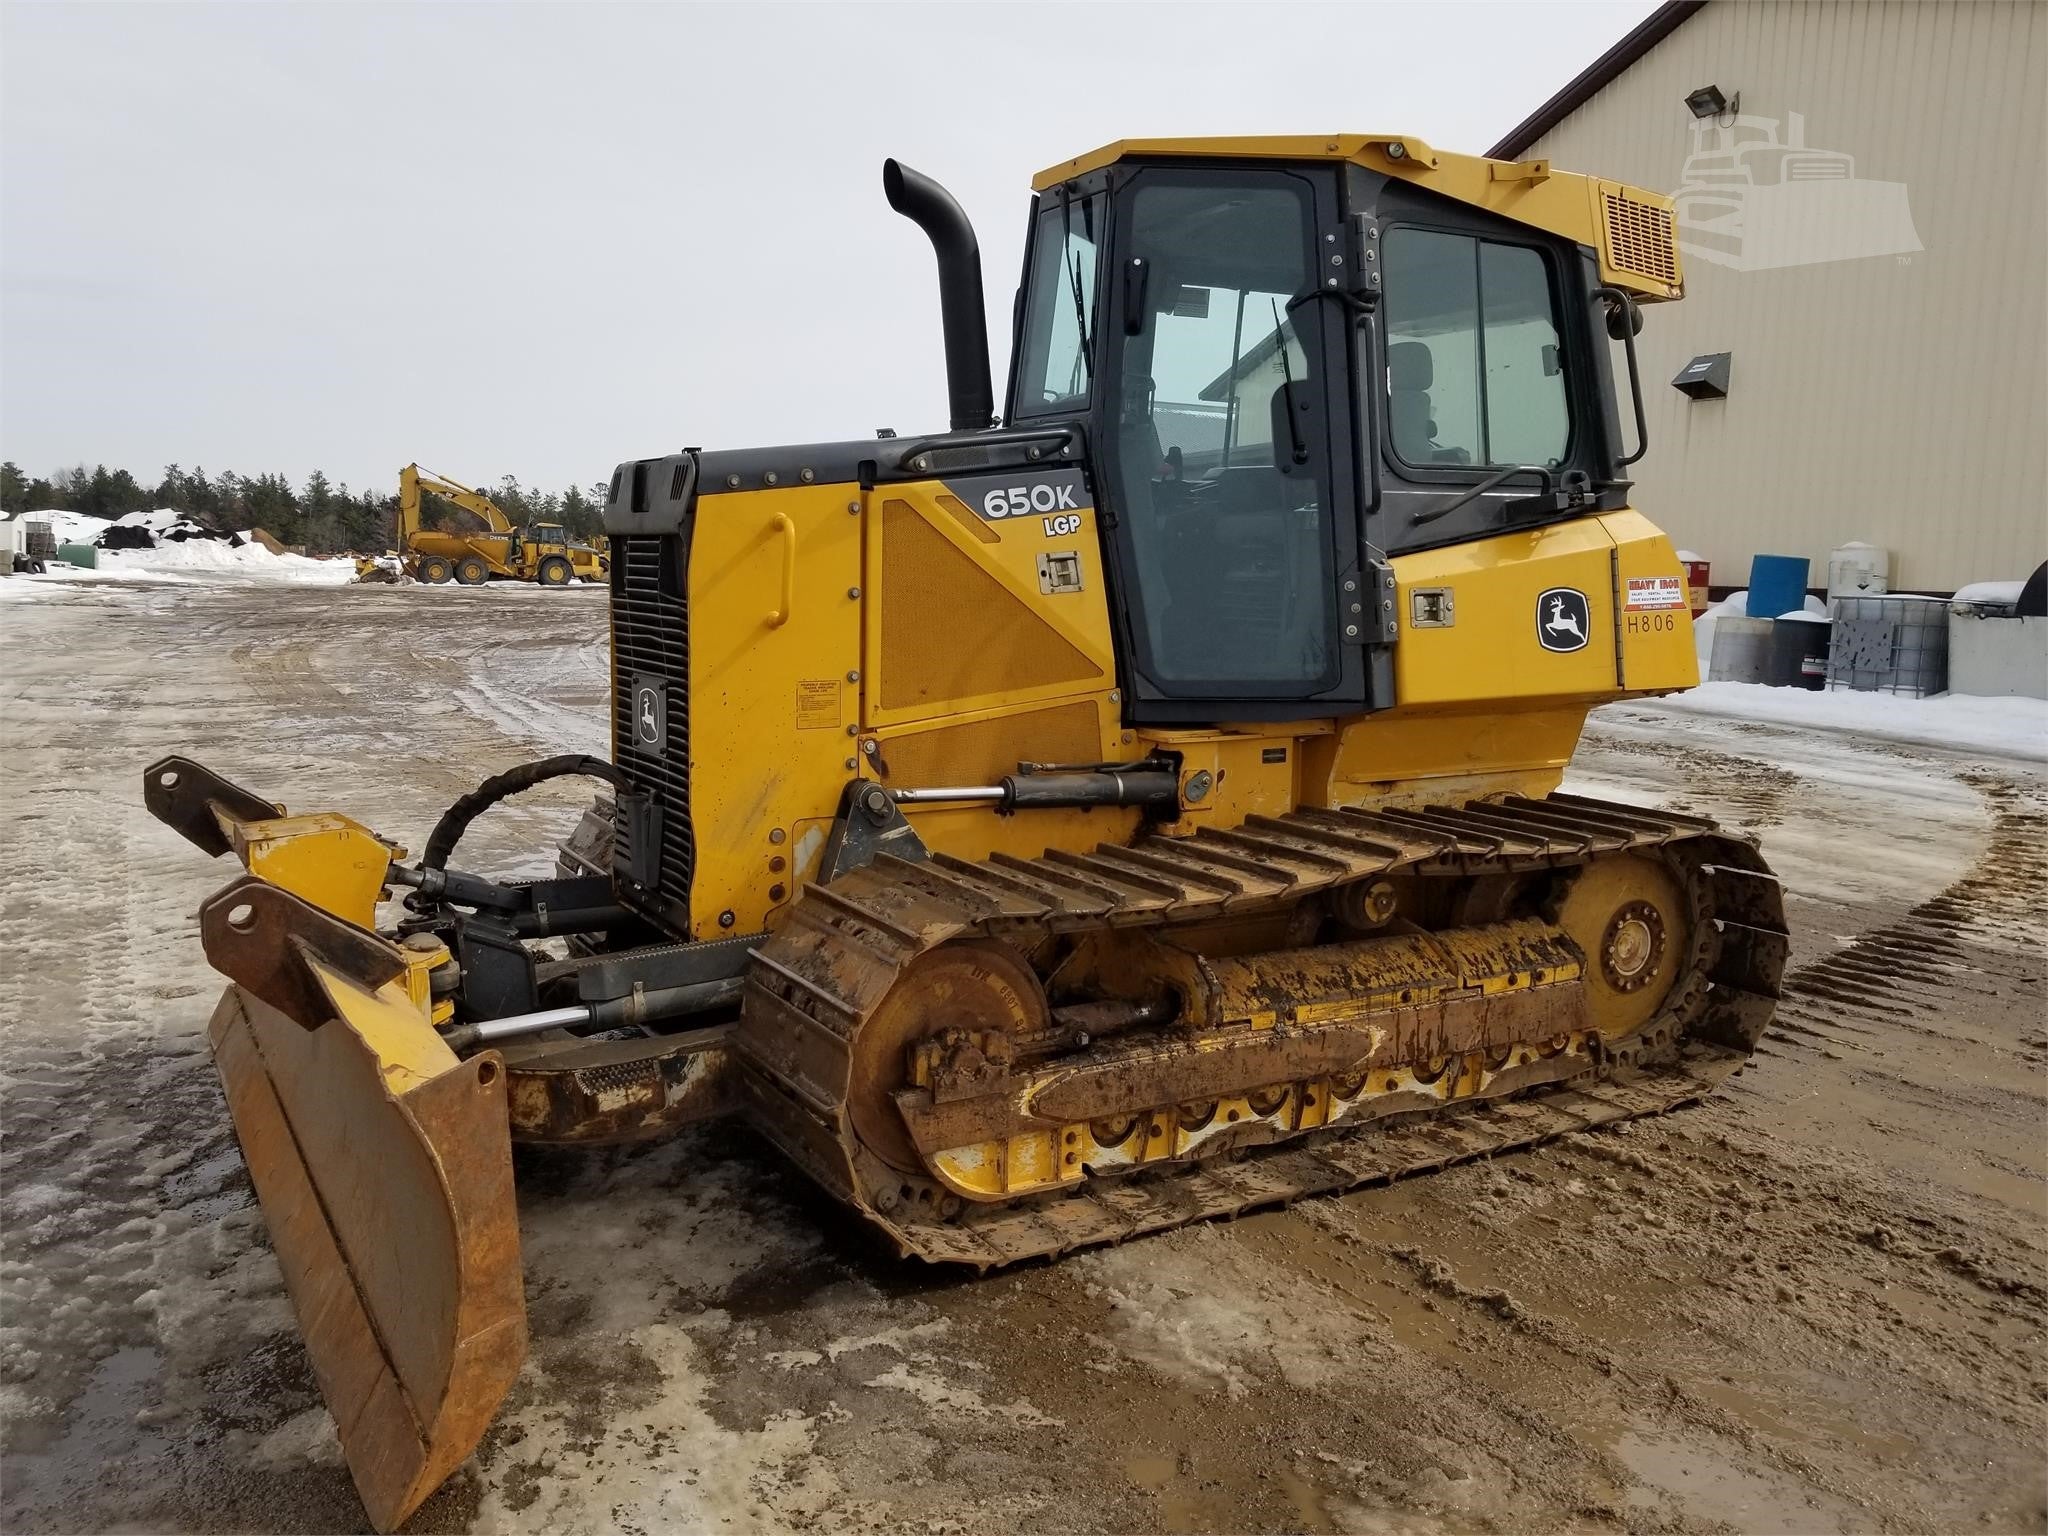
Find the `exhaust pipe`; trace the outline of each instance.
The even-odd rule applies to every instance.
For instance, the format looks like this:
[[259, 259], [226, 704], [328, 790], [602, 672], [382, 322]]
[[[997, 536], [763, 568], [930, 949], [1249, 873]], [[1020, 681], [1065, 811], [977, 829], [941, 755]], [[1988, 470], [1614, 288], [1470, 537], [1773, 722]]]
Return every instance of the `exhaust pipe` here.
[[885, 161], [883, 175], [885, 195], [892, 209], [916, 222], [931, 240], [938, 262], [951, 427], [955, 432], [989, 428], [994, 412], [982, 276], [977, 240], [970, 222], [956, 200], [940, 184], [893, 159]]

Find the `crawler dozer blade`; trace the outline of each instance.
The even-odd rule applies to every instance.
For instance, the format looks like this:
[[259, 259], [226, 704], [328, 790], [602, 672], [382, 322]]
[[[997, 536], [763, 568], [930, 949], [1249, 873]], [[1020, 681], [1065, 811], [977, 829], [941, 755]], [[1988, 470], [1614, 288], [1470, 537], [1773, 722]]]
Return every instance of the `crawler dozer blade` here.
[[518, 1372], [527, 1345], [503, 1063], [494, 1052], [459, 1061], [435, 1033], [409, 987], [405, 952], [253, 876], [228, 887], [201, 908], [201, 927], [210, 960], [234, 979], [212, 1017], [210, 1036], [232, 1117], [315, 1371], [364, 1507], [378, 1531], [392, 1531], [470, 1454]]

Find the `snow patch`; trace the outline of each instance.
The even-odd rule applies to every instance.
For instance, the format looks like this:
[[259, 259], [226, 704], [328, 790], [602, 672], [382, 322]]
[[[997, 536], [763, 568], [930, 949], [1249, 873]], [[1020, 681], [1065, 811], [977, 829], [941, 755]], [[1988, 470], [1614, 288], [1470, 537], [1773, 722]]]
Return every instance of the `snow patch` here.
[[340, 1465], [343, 1459], [335, 1423], [324, 1406], [314, 1406], [280, 1423], [255, 1445], [252, 1455], [261, 1464], [276, 1470], [309, 1464], [323, 1466]]
[[1952, 602], [2010, 606], [2017, 604], [2026, 583], [2022, 580], [2008, 581], [1986, 581], [1967, 584], [1954, 593]]
[[892, 1388], [907, 1392], [930, 1408], [985, 1417], [1000, 1417], [1017, 1424], [1035, 1427], [1056, 1427], [1062, 1422], [1044, 1414], [1022, 1399], [1010, 1404], [991, 1403], [976, 1389], [915, 1372], [908, 1363], [899, 1362], [889, 1370], [869, 1381], [866, 1385]]
[[547, 1470], [559, 1465], [576, 1468], [577, 1477], [538, 1476], [528, 1487], [535, 1496], [518, 1508], [504, 1485], [489, 1486], [479, 1512], [478, 1527], [504, 1533], [591, 1530], [591, 1488], [601, 1486], [606, 1528], [685, 1531], [748, 1530], [813, 1521], [827, 1511], [842, 1490], [827, 1461], [814, 1455], [814, 1419], [794, 1409], [771, 1413], [756, 1430], [721, 1426], [705, 1401], [711, 1378], [697, 1342], [681, 1325], [662, 1322], [636, 1330], [633, 1341], [661, 1371], [661, 1383], [647, 1400], [610, 1414], [594, 1447], [589, 1442], [590, 1427], [558, 1406], [539, 1403], [505, 1417], [504, 1428], [518, 1431], [518, 1458]]
[[1340, 1388], [1357, 1380], [1361, 1361], [1387, 1346], [1387, 1337], [1353, 1312], [1333, 1306], [1329, 1295], [1299, 1273], [1286, 1274], [1247, 1251], [1232, 1228], [1192, 1230], [1170, 1248], [1157, 1244], [1115, 1249], [1065, 1262], [1079, 1267], [1090, 1290], [1109, 1299], [1116, 1341], [1127, 1357], [1168, 1380], [1203, 1389], [1221, 1389], [1234, 1399], [1246, 1396], [1257, 1381], [1276, 1377], [1299, 1386]]
[[2048, 700], [1945, 694], [1922, 698], [1835, 689], [1821, 692], [1730, 682], [1707, 682], [1693, 690], [1661, 699], [1659, 706], [1690, 713], [1849, 733], [1868, 738], [2048, 763]]

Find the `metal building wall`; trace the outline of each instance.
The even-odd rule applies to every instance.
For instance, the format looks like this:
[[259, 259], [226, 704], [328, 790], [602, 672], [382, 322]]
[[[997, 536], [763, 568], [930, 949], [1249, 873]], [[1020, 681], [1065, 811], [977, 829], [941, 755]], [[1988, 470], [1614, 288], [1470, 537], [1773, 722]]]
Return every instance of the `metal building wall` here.
[[[1903, 183], [1903, 192], [1845, 191], [1832, 166], [1808, 158], [1800, 180], [1775, 187], [1734, 229], [1701, 199], [1681, 208], [1681, 242], [1713, 241], [1721, 261], [1685, 249], [1686, 300], [1648, 309], [1641, 343], [1652, 448], [1639, 468], [1638, 502], [1682, 544], [1713, 560], [1715, 585], [1743, 585], [1754, 553], [1809, 555], [1820, 586], [1829, 549], [1856, 538], [1891, 549], [1893, 589], [1948, 591], [1973, 580], [2023, 577], [2048, 555], [2048, 206], [2042, 194], [2048, 141], [2048, 8], [2035, 3], [1785, 3], [1781, 0], [1713, 0], [1524, 152], [1525, 157], [1669, 192], [1730, 166], [1687, 161], [1696, 146], [1685, 94], [1710, 83], [1740, 97], [1740, 117], [1774, 123], [1781, 142], [1801, 114], [1807, 147], [1853, 155], [1853, 182]], [[1695, 354], [1733, 353], [1729, 398], [1691, 402], [1668, 383]], [[1898, 251], [1900, 198], [1922, 249]], [[1775, 153], [1751, 151], [1750, 173], [1769, 177]], [[1877, 252], [1845, 256], [1843, 242]]]

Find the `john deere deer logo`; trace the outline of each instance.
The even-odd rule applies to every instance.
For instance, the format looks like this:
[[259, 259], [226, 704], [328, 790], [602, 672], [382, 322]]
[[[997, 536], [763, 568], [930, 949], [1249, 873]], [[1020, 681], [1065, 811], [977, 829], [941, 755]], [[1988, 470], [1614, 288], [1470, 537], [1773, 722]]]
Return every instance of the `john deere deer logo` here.
[[658, 680], [641, 678], [635, 680], [633, 695], [633, 745], [644, 753], [658, 757], [666, 751], [666, 714], [664, 688]]
[[1590, 629], [1589, 603], [1584, 593], [1572, 588], [1553, 588], [1540, 593], [1537, 605], [1537, 630], [1539, 642], [1546, 650], [1563, 653], [1576, 651], [1587, 646]]

